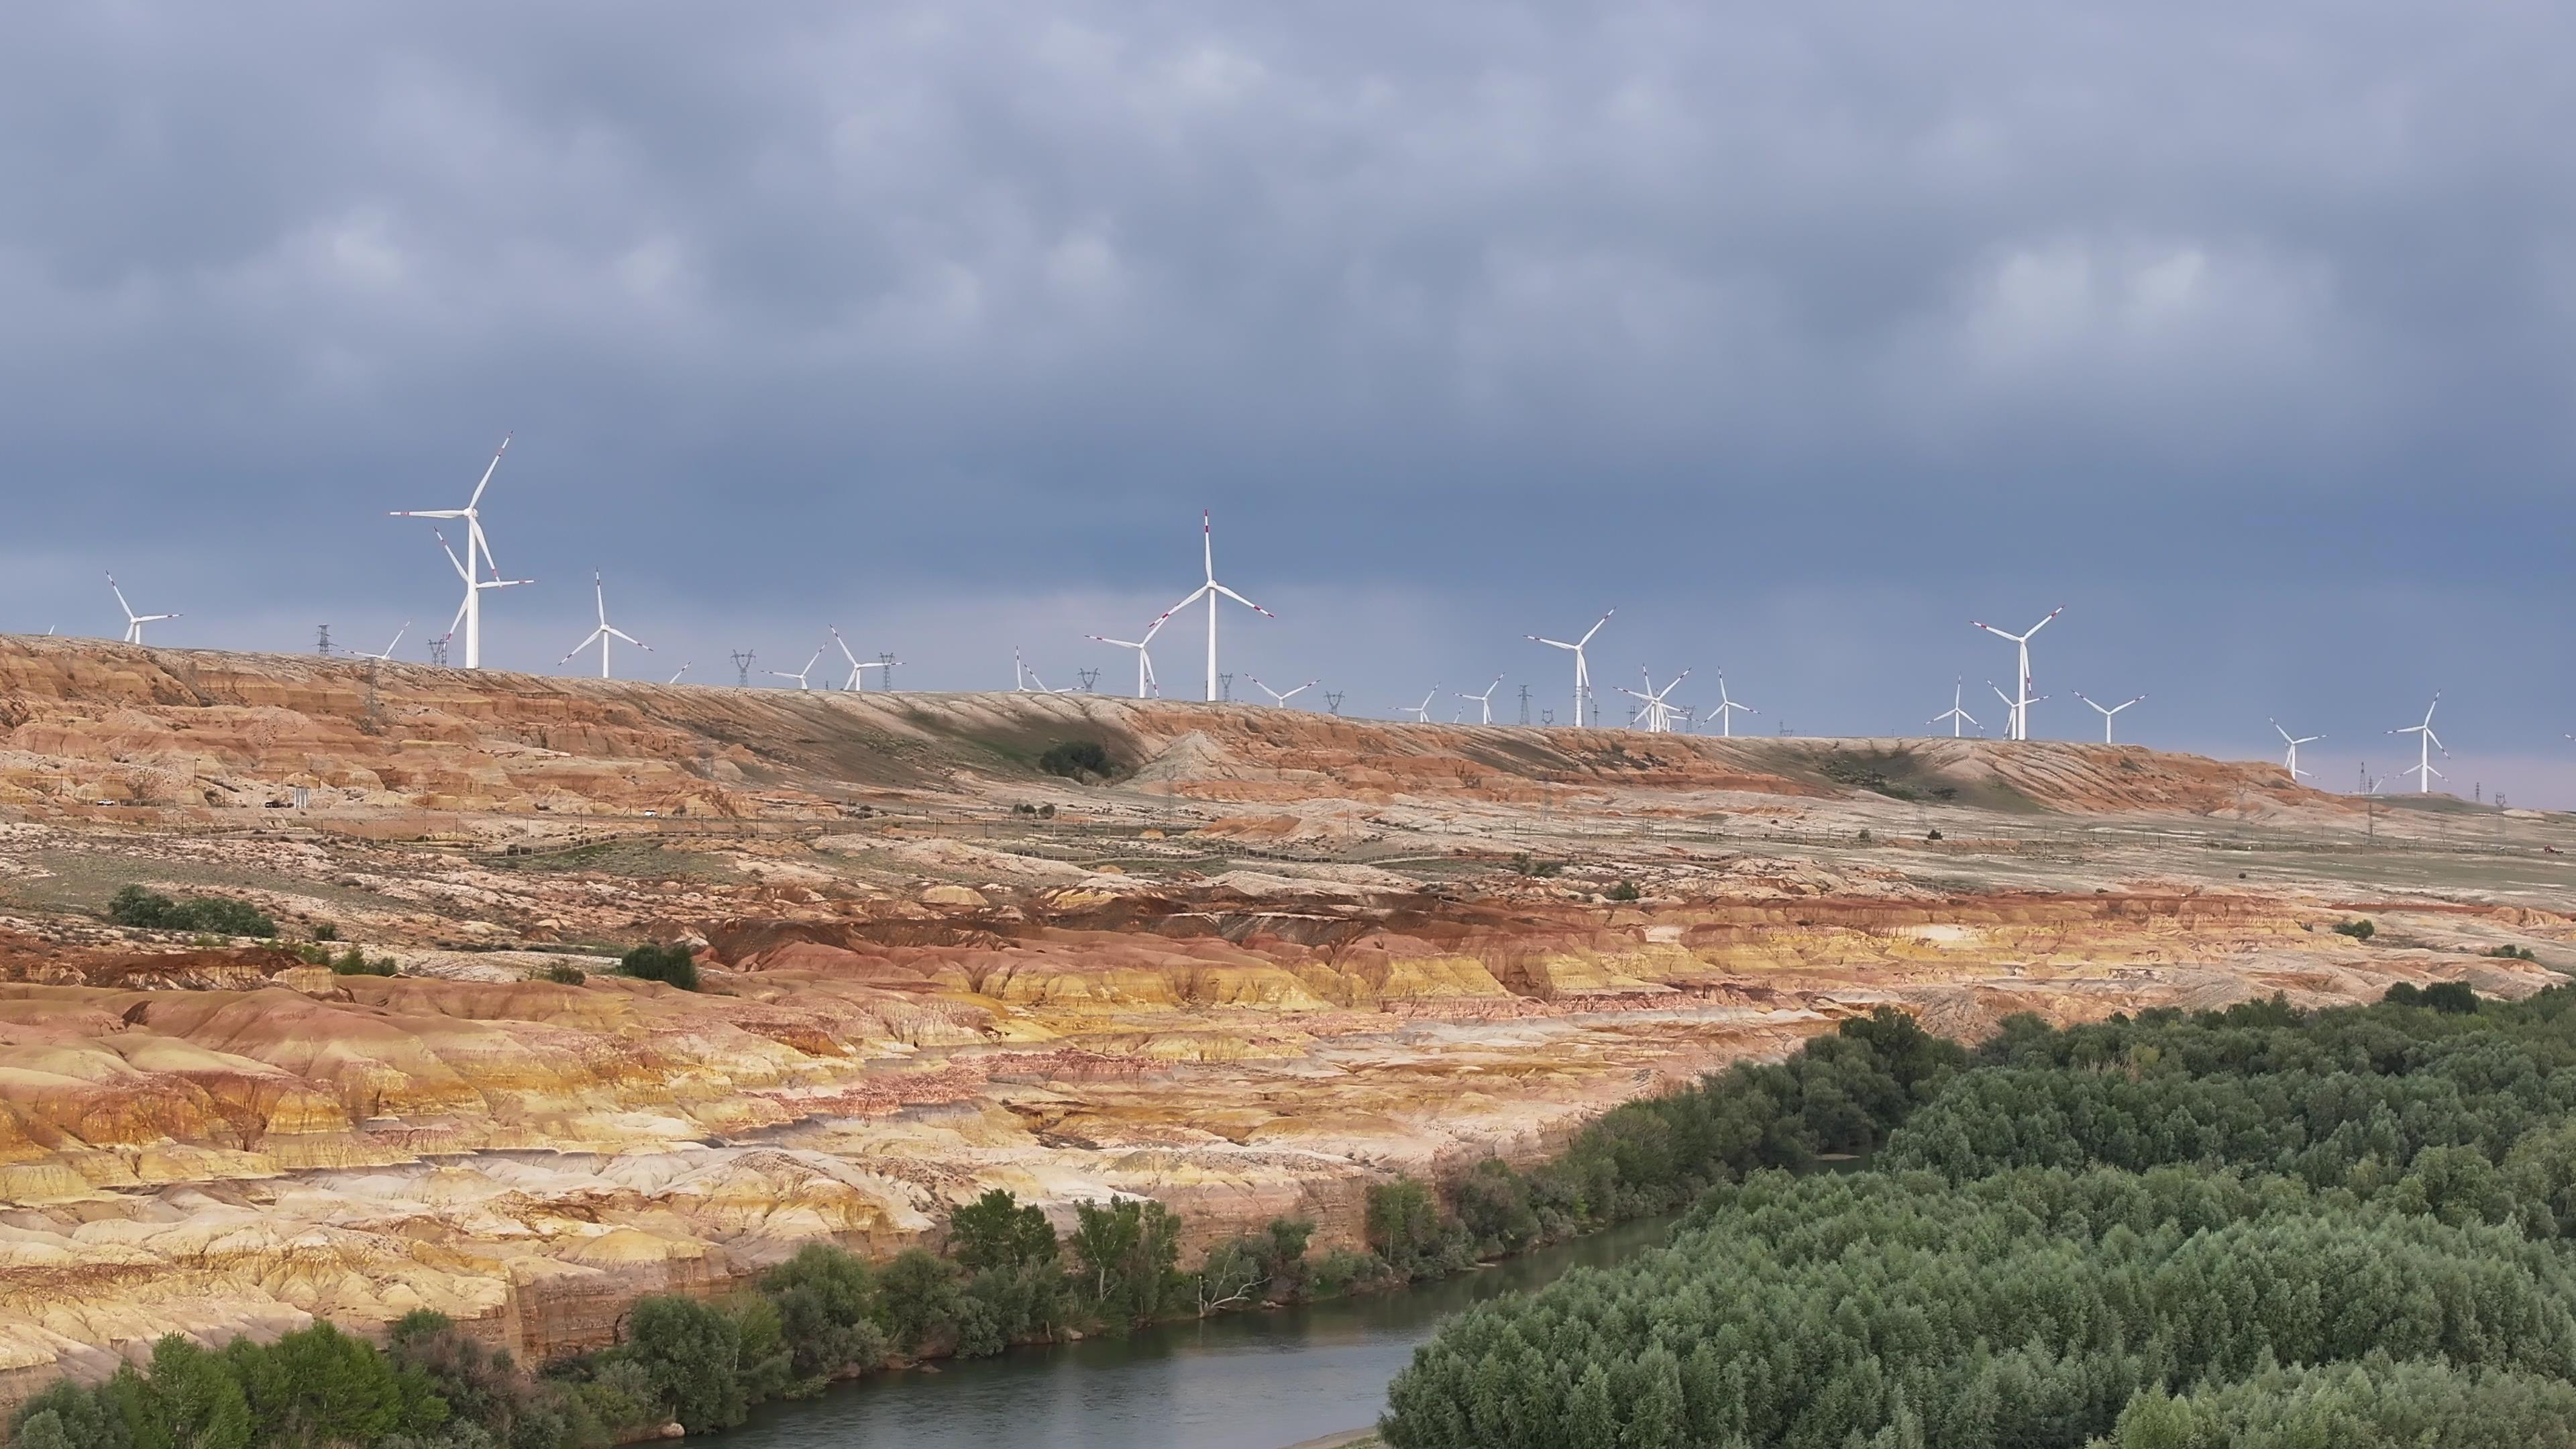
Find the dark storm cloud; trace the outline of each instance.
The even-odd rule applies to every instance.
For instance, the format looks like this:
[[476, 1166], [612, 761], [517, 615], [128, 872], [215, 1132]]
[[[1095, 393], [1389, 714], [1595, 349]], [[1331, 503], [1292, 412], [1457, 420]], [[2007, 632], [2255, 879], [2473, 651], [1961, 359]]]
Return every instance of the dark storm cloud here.
[[[2029, 4], [581, 6], [17, 6], [0, 23], [0, 455], [20, 504], [5, 605], [38, 626], [111, 555], [154, 559], [214, 642], [236, 643], [417, 570], [420, 599], [345, 610], [429, 615], [447, 587], [432, 547], [377, 514], [453, 501], [502, 427], [517, 427], [501, 556], [561, 582], [599, 563], [641, 569], [691, 617], [783, 618], [825, 592], [883, 609], [936, 594], [1158, 593], [1205, 502], [1240, 527], [1245, 571], [1316, 593], [1413, 589], [1412, 631], [1380, 628], [1350, 667], [1411, 675], [1399, 640], [1449, 641], [1443, 610], [1579, 613], [1612, 596], [1692, 618], [1862, 597], [1929, 619], [2097, 587], [2194, 630], [2382, 581], [2423, 592], [2429, 615], [2496, 602], [2458, 575], [2515, 571], [2559, 603], [2572, 350], [2569, 14], [2539, 4]], [[2501, 673], [2545, 637], [2529, 597], [2462, 669]], [[2220, 665], [2143, 629], [2118, 659], [2185, 675]], [[2532, 682], [2504, 714], [2527, 733], [2571, 698]], [[2207, 684], [2212, 697], [2301, 662], [2284, 648]], [[1862, 711], [1864, 685], [1816, 663], [1810, 691]], [[1858, 655], [1823, 637], [1780, 641], [1776, 665]]]

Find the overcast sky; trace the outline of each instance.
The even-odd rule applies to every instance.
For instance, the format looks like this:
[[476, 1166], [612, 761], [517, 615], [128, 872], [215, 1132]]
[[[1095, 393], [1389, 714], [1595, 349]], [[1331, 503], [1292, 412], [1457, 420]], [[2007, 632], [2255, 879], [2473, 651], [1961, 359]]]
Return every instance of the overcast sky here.
[[[2453, 784], [2576, 806], [2576, 696], [2566, 666], [2576, 302], [2576, 12], [2546, 3], [2321, 3], [1353, 4], [202, 5], [103, 1], [0, 17], [0, 629], [117, 634], [112, 568], [165, 644], [309, 650], [315, 623], [364, 648], [444, 630], [459, 591], [428, 530], [385, 510], [459, 506], [503, 432], [517, 435], [485, 506], [502, 569], [540, 584], [490, 597], [488, 662], [549, 671], [590, 626], [592, 569], [657, 673], [729, 681], [733, 648], [792, 671], [835, 623], [909, 687], [1007, 687], [1016, 644], [1052, 683], [1133, 684], [1131, 658], [1081, 637], [1132, 633], [1198, 582], [1198, 511], [1216, 510], [1219, 576], [1280, 616], [1225, 619], [1226, 668], [1283, 686], [1319, 675], [1361, 714], [1492, 679], [1565, 717], [1570, 669], [1523, 634], [1577, 631], [1615, 605], [1593, 655], [1605, 685], [1695, 668], [1676, 699], [1705, 700], [1719, 668], [1765, 731], [1919, 731], [1963, 675], [1990, 730], [2011, 647], [1967, 627], [2068, 611], [2037, 640], [2035, 733], [2099, 737], [2073, 692], [2150, 699], [2120, 717], [2123, 738], [2244, 757], [2266, 753], [2267, 715], [2329, 738], [2306, 754], [2341, 788], [2439, 688]], [[1157, 666], [1176, 693], [1198, 684], [1203, 619], [1158, 640]]]

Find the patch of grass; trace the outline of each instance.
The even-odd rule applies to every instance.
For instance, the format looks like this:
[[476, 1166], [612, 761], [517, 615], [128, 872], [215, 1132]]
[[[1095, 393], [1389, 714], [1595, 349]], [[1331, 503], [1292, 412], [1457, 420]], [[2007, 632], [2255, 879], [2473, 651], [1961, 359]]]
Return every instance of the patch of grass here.
[[2528, 948], [2510, 944], [2493, 947], [2483, 954], [2489, 957], [2503, 959], [2516, 959], [2527, 962], [2537, 962], [2536, 954]]
[[1854, 754], [1837, 749], [1827, 754], [1818, 766], [1819, 773], [1834, 783], [1900, 800], [1910, 801], [1919, 798], [1916, 790], [1898, 781], [1888, 773], [1889, 766], [1898, 763], [1898, 757], [1875, 754]]
[[548, 964], [537, 973], [539, 979], [552, 983], [577, 986], [583, 984], [587, 978], [587, 972], [568, 961], [558, 960]]
[[397, 964], [390, 958], [369, 959], [361, 947], [352, 944], [343, 955], [331, 962], [331, 970], [336, 975], [390, 977], [398, 974]]
[[2365, 918], [2340, 922], [2331, 928], [2336, 933], [2360, 941], [2369, 941], [2376, 933], [2376, 928], [2373, 922]]

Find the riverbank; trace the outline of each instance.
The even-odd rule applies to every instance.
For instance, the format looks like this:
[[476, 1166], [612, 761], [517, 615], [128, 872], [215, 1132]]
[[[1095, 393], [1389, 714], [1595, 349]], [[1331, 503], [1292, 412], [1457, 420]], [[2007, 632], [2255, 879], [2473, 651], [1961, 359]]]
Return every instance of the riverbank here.
[[909, 1449], [1274, 1449], [1288, 1442], [1373, 1444], [1371, 1424], [1384, 1407], [1385, 1386], [1444, 1319], [1480, 1301], [1537, 1289], [1577, 1267], [1608, 1268], [1663, 1243], [1675, 1218], [1629, 1222], [1469, 1272], [1392, 1291], [1155, 1326], [1138, 1333], [1015, 1348], [1001, 1355], [878, 1374], [836, 1386], [815, 1398], [771, 1403], [723, 1437], [731, 1449], [836, 1449], [851, 1444], [903, 1444]]

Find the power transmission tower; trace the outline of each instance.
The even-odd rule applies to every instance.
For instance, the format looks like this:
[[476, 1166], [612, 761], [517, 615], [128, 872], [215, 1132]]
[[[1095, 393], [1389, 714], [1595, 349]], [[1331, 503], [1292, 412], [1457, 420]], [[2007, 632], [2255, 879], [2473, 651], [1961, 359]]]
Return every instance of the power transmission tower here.
[[1337, 718], [1341, 703], [1344, 697], [1344, 691], [1328, 691], [1325, 696], [1328, 703], [1328, 712]]
[[1519, 723], [1525, 726], [1531, 724], [1531, 687], [1526, 683], [1519, 688]]
[[1102, 671], [1096, 669], [1079, 669], [1078, 674], [1081, 681], [1081, 687], [1084, 692], [1094, 692], [1097, 679]]
[[1219, 677], [1221, 686], [1220, 697], [1221, 701], [1231, 702], [1231, 682], [1233, 677], [1233, 673], [1220, 673]]
[[892, 652], [881, 651], [878, 657], [883, 667], [883, 672], [880, 677], [882, 686], [886, 691], [891, 691], [892, 670], [896, 662]]
[[428, 639], [427, 646], [433, 666], [443, 668], [447, 666], [450, 640], [450, 635], [442, 635]]
[[733, 651], [730, 657], [737, 669], [739, 687], [748, 687], [750, 673], [757, 657], [756, 650]]
[[1543, 725], [1549, 726], [1553, 726], [1553, 710], [1550, 709], [1541, 711], [1541, 720]]
[[326, 657], [333, 653], [333, 647], [329, 633], [328, 623], [318, 626], [317, 654]]

